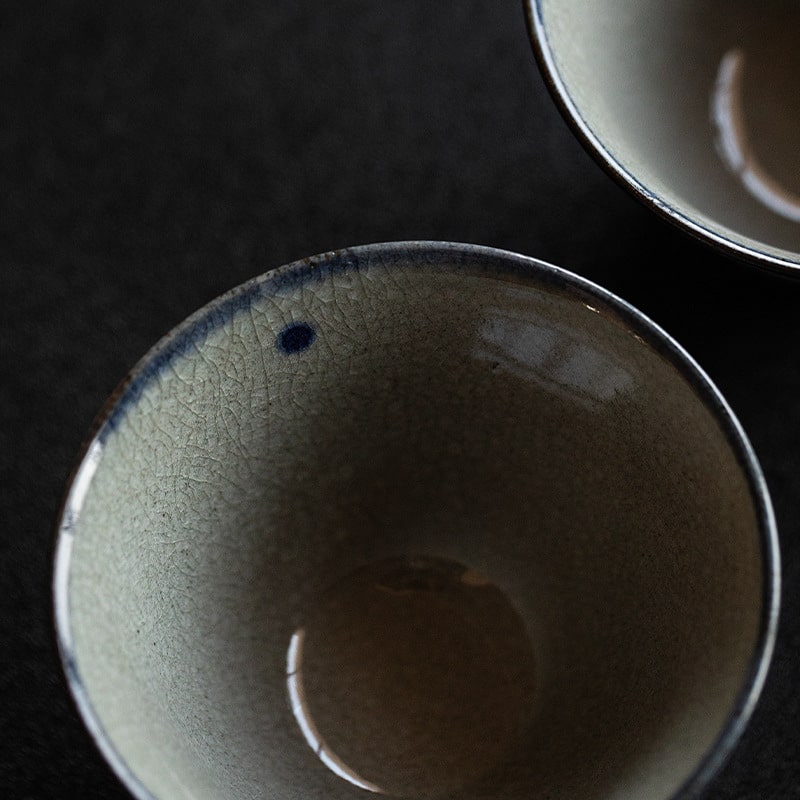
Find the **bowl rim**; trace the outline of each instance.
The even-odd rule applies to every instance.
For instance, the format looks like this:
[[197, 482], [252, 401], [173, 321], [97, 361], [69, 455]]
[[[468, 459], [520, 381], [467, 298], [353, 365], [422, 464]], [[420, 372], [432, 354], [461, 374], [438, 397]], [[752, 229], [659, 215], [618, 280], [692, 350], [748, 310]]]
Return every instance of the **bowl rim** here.
[[782, 256], [768, 253], [730, 238], [697, 221], [645, 185], [607, 149], [603, 141], [583, 116], [568, 89], [557, 67], [544, 19], [543, 0], [523, 0], [528, 36], [535, 58], [547, 89], [557, 108], [573, 133], [590, 156], [615, 182], [648, 208], [683, 232], [708, 245], [721, 254], [734, 257], [746, 264], [795, 279], [800, 278], [800, 254]]
[[106, 442], [149, 382], [213, 331], [254, 300], [309, 281], [321, 280], [342, 272], [398, 263], [417, 269], [441, 267], [483, 277], [515, 278], [523, 285], [559, 291], [572, 300], [591, 301], [590, 307], [615, 317], [677, 370], [719, 425], [746, 479], [755, 509], [762, 557], [762, 599], [758, 636], [741, 688], [719, 735], [681, 787], [668, 800], [688, 800], [701, 793], [726, 761], [745, 729], [761, 695], [775, 646], [781, 594], [779, 541], [775, 517], [765, 478], [753, 449], [741, 425], [716, 385], [688, 352], [660, 326], [629, 303], [590, 280], [534, 257], [483, 245], [440, 241], [401, 241], [370, 244], [323, 253], [268, 270], [210, 301], [162, 337], [137, 363], [109, 397], [95, 419], [69, 479], [57, 518], [52, 567], [52, 595], [56, 641], [63, 672], [76, 710], [107, 763], [137, 800], [159, 800], [141, 782], [111, 741], [91, 701], [79, 669], [72, 636], [69, 599], [72, 546], [85, 497], [102, 457]]

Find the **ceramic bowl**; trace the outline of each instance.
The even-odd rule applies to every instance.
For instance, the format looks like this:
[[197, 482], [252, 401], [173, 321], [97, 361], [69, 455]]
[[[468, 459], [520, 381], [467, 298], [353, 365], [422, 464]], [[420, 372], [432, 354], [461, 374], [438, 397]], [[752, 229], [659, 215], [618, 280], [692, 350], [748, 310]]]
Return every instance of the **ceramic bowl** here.
[[800, 119], [800, 57], [795, 35], [800, 23], [800, 6], [784, 0], [755, 3], [743, 0], [721, 3], [710, 0], [679, 0], [665, 4], [656, 0], [603, 0], [594, 4], [576, 0], [524, 0], [532, 39], [539, 64], [558, 105], [584, 145], [623, 186], [670, 221], [731, 256], [797, 277], [800, 266], [800, 148], [796, 145]]
[[531, 258], [476, 246], [424, 242], [376, 245], [329, 253], [269, 272], [202, 308], [148, 353], [107, 405], [71, 483], [60, 522], [55, 570], [55, 602], [60, 650], [77, 706], [105, 756], [132, 793], [141, 800], [364, 797], [366, 792], [412, 798], [684, 798], [703, 787], [735, 744], [759, 695], [771, 653], [778, 606], [778, 550], [769, 499], [757, 461], [728, 405], [694, 361], [665, 333], [626, 303], [586, 280]]

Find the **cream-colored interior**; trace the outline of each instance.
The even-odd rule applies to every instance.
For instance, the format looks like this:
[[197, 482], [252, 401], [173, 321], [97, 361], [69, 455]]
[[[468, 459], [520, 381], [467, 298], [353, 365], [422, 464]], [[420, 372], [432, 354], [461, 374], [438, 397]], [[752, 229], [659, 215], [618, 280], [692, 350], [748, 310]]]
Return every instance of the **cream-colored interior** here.
[[[443, 264], [389, 267], [379, 259], [362, 267], [241, 296], [241, 307], [161, 368], [109, 434], [77, 522], [70, 565], [68, 607], [76, 670], [109, 743], [152, 796], [164, 800], [356, 798], [368, 794], [327, 769], [304, 740], [287, 697], [287, 655], [293, 635], [325, 589], [365, 563], [412, 554], [455, 561], [483, 574], [503, 592], [526, 627], [535, 664], [536, 697], [529, 722], [501, 765], [452, 794], [458, 798], [593, 800], [601, 798], [668, 798], [716, 741], [744, 684], [759, 632], [762, 558], [752, 494], [722, 429], [682, 374], [600, 302], [574, 290], [532, 285], [530, 279]], [[308, 349], [286, 355], [275, 346], [277, 335], [289, 321], [308, 321], [318, 334]], [[393, 722], [359, 715], [376, 739]]]
[[726, 0], [678, 0], [666, 3], [659, 0], [528, 0], [539, 5], [548, 49], [559, 77], [578, 114], [610, 156], [647, 191], [702, 228], [741, 247], [800, 264], [800, 54], [796, 34], [800, 26], [800, 6], [792, 0]]

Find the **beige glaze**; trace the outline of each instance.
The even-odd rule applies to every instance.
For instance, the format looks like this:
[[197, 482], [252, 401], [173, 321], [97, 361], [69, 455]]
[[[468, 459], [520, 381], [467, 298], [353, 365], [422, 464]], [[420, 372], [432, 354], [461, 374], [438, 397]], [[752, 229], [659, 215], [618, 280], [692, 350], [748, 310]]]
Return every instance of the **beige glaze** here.
[[[366, 791], [325, 766], [300, 729], [287, 688], [287, 653], [297, 630], [314, 623], [321, 599], [355, 571], [388, 559], [419, 557], [464, 565], [466, 585], [492, 582], [526, 632], [510, 634], [508, 653], [530, 653], [519, 697], [526, 706], [517, 729], [460, 781], [456, 767], [425, 786], [425, 758], [442, 763], [434, 744], [426, 757], [414, 739], [413, 782], [381, 776], [391, 796], [434, 796], [445, 786], [458, 798], [585, 800], [669, 797], [689, 776], [720, 735], [747, 680], [761, 626], [764, 559], [753, 489], [720, 421], [674, 361], [653, 348], [657, 336], [559, 273], [479, 250], [466, 254], [441, 246], [398, 256], [379, 249], [333, 259], [347, 268], [293, 267], [305, 280], [266, 278], [193, 320], [176, 337], [192, 343], [168, 358], [169, 342], [140, 368], [133, 385], [141, 389], [104, 428], [76, 483], [60, 551], [63, 645], [91, 714], [141, 795], [166, 800], [357, 798]], [[358, 738], [397, 751], [403, 726], [357, 702], [327, 711], [324, 735], [330, 740], [339, 713], [358, 719]], [[317, 336], [305, 350], [286, 354], [275, 343], [292, 321], [311, 324]], [[414, 724], [412, 707], [403, 723], [415, 737], [426, 723]], [[461, 684], [442, 703], [470, 696]], [[343, 727], [337, 748], [348, 746]]]
[[590, 145], [655, 204], [669, 209], [691, 225], [740, 249], [798, 266], [800, 262], [800, 61], [796, 32], [800, 27], [800, 6], [792, 0], [769, 0], [760, 4], [745, 0], [682, 0], [666, 3], [655, 0], [526, 0], [530, 8], [539, 8], [542, 44], [550, 56], [550, 69], [570, 107], [569, 112], [590, 137]]

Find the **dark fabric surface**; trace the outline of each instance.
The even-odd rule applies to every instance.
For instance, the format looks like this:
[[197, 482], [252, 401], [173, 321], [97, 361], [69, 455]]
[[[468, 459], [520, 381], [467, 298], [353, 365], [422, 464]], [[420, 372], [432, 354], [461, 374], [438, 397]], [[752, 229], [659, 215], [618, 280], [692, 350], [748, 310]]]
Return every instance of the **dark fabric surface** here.
[[137, 3], [55, 2], [6, 3], [0, 12], [0, 312], [0, 495], [2, 502], [0, 621], [0, 796], [12, 798], [126, 798], [126, 792], [100, 757], [71, 704], [54, 648], [50, 604], [53, 527], [68, 475], [93, 416], [124, 373], [157, 339], [199, 306], [257, 273], [298, 258], [343, 246], [402, 239], [460, 240], [522, 251], [592, 278], [649, 314], [693, 354], [728, 398], [760, 457], [776, 510], [783, 551], [784, 600], [777, 650], [761, 702], [739, 747], [707, 794], [711, 800], [800, 798], [798, 743], [800, 520], [800, 285], [724, 258], [661, 221], [618, 188], [587, 156], [557, 112], [533, 60], [519, 0], [289, 2], [141, 0]]

